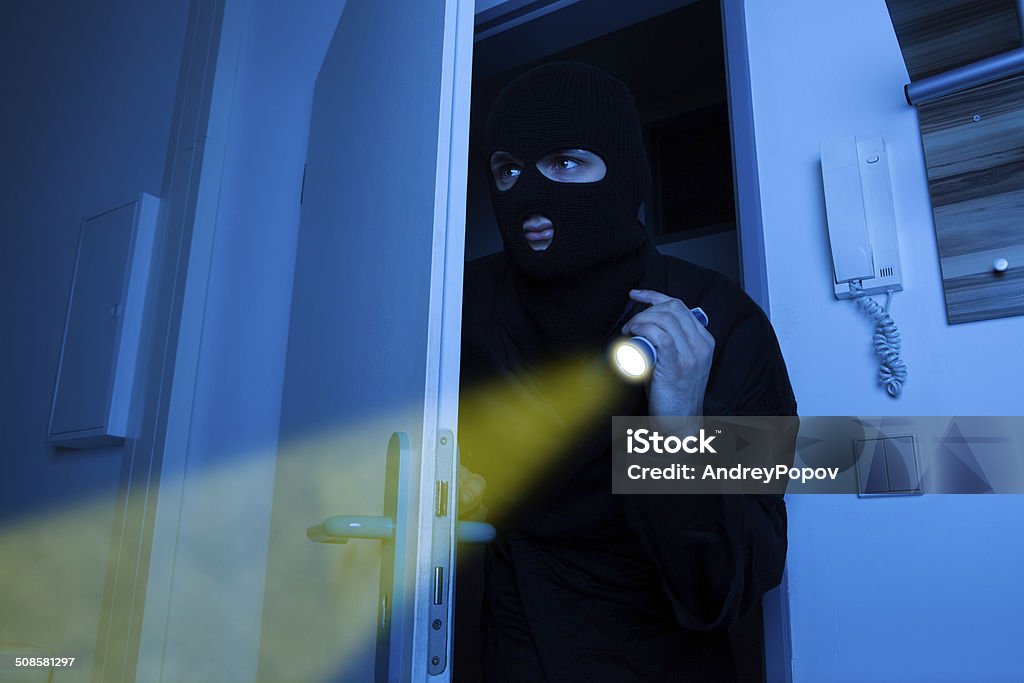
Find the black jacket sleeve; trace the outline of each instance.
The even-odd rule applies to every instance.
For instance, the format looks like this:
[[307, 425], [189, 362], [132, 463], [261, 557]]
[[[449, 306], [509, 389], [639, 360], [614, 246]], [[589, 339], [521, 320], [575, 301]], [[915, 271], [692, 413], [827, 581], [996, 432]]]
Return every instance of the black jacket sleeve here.
[[[781, 581], [787, 548], [785, 503], [782, 495], [731, 495], [629, 495], [624, 502], [628, 521], [663, 578], [663, 585], [681, 625], [690, 629], [710, 629], [731, 625]], [[796, 404], [780, 348], [766, 315], [743, 293], [730, 285], [717, 287], [698, 301], [718, 313], [709, 312], [712, 321], [708, 328], [716, 338], [716, 350], [704, 408], [705, 415], [796, 415]]]

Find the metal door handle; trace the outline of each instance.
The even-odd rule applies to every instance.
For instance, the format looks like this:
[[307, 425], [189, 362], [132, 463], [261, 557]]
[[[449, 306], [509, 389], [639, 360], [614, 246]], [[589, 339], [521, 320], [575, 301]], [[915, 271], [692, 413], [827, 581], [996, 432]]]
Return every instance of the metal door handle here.
[[[409, 595], [405, 585], [407, 563], [418, 560], [416, 552], [409, 556], [407, 533], [396, 534], [396, 520], [408, 519], [411, 483], [406, 476], [411, 458], [410, 438], [406, 432], [394, 432], [389, 439], [385, 464], [383, 514], [371, 516], [342, 515], [330, 517], [306, 530], [307, 538], [318, 543], [345, 544], [351, 539], [371, 539], [381, 542], [381, 555], [378, 612], [376, 632], [376, 678], [377, 682], [390, 680], [388, 672], [393, 659], [397, 662], [398, 655], [391, 652], [393, 618], [407, 629], [413, 614], [410, 601], [421, 592], [418, 588]], [[449, 632], [445, 625], [450, 618], [450, 605], [446, 597], [453, 589], [451, 580], [452, 536], [460, 543], [489, 543], [495, 539], [496, 531], [492, 525], [483, 522], [457, 521], [453, 497], [447, 485], [457, 477], [451, 468], [457, 461], [454, 434], [448, 429], [438, 429], [436, 445], [435, 493], [432, 516], [419, 521], [418, 535], [433, 540], [423, 555], [429, 553], [433, 576], [433, 590], [428, 599], [426, 624], [428, 673], [432, 676], [441, 675], [447, 666], [447, 641]]]
[[[363, 516], [341, 515], [330, 517], [320, 524], [308, 527], [307, 536], [311, 541], [322, 543], [343, 544], [352, 539], [392, 540], [394, 536], [394, 523], [391, 518], [380, 516]], [[456, 529], [456, 535], [459, 542], [478, 544], [485, 544], [493, 541], [497, 532], [491, 524], [471, 521], [458, 521]]]
[[351, 539], [366, 539], [389, 540], [394, 537], [394, 523], [391, 518], [380, 516], [335, 516], [324, 520], [321, 524], [308, 527], [306, 532], [309, 539], [315, 542], [341, 544], [347, 543]]
[[471, 521], [458, 521], [456, 529], [456, 537], [458, 542], [472, 544], [488, 544], [494, 541], [496, 534], [496, 530], [494, 526], [488, 523]]

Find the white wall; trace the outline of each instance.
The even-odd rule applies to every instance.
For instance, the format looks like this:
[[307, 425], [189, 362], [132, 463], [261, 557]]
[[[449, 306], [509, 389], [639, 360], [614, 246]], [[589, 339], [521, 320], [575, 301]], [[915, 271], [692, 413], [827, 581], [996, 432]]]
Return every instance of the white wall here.
[[3, 138], [0, 169], [0, 224], [4, 237], [0, 255], [0, 643], [23, 643], [47, 647], [55, 654], [79, 657], [75, 669], [59, 672], [59, 681], [90, 680], [123, 457], [120, 447], [75, 452], [55, 449], [44, 442], [56, 368], [82, 217], [132, 201], [142, 192], [161, 195], [188, 5], [180, 1], [36, 2], [25, 0], [0, 4], [0, 60], [3, 64], [0, 115]]
[[78, 451], [59, 450], [44, 443], [81, 219], [132, 200], [144, 191], [158, 196], [161, 191], [189, 4], [175, 0], [41, 3], [23, 0], [0, 3], [0, 62], [2, 69], [0, 180], [0, 228], [4, 237], [0, 258], [0, 643], [26, 643], [50, 648], [54, 654], [78, 657], [76, 668], [59, 673], [60, 681], [89, 680], [97, 636], [123, 451], [120, 447]]
[[[918, 124], [901, 91], [908, 78], [883, 0], [779, 0], [745, 3], [772, 318], [785, 353], [802, 415], [999, 415], [1024, 413], [1024, 366], [1017, 351], [1024, 332], [1024, 317], [953, 326], [947, 324]], [[926, 496], [913, 498], [861, 499], [850, 496], [791, 497], [789, 569], [795, 681], [1008, 681], [1024, 677], [1019, 648], [1024, 632], [1024, 594], [1015, 578], [1024, 562], [1024, 535], [1020, 530], [1024, 497]], [[875, 385], [870, 326], [853, 305], [833, 300], [818, 152], [821, 140], [848, 134], [884, 136], [887, 141], [906, 290], [895, 298], [892, 312], [902, 330], [910, 376], [903, 397], [894, 401]]]

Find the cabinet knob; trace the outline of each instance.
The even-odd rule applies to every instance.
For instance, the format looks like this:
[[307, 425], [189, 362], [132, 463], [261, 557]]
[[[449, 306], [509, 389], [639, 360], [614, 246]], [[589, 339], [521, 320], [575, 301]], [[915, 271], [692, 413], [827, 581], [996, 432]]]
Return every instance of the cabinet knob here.
[[993, 262], [993, 269], [997, 272], [1003, 272], [1007, 270], [1009, 264], [1006, 258], [996, 258]]

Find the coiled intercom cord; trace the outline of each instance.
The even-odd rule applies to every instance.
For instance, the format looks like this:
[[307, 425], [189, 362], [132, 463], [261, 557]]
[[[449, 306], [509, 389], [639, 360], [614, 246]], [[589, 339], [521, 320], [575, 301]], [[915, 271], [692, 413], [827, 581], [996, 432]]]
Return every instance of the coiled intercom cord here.
[[888, 312], [893, 293], [889, 291], [885, 308], [872, 298], [863, 294], [853, 298], [857, 305], [875, 321], [876, 329], [872, 337], [874, 349], [881, 361], [879, 372], [879, 383], [883, 385], [890, 396], [899, 397], [908, 375], [907, 367], [900, 355], [901, 347], [901, 336], [896, 324]]

